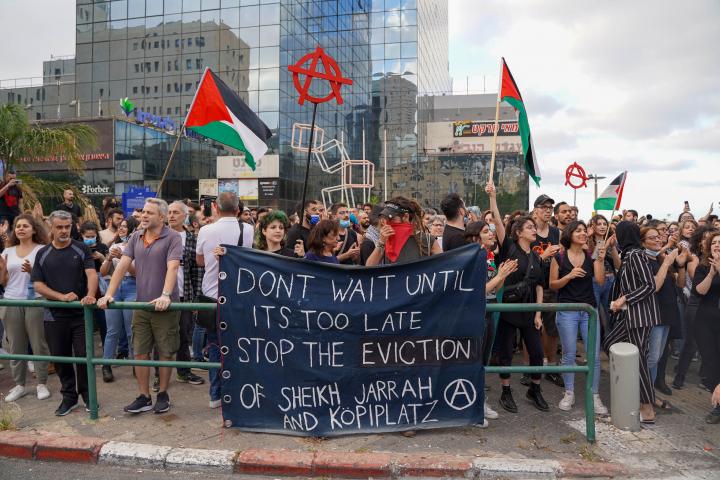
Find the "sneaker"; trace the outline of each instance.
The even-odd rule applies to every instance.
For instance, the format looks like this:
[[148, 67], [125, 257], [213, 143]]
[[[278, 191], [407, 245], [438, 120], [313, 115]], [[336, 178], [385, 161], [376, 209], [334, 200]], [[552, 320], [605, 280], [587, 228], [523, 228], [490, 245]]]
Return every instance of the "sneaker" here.
[[180, 383], [188, 383], [192, 385], [201, 385], [205, 383], [205, 380], [201, 377], [192, 373], [187, 373], [189, 374], [182, 375], [178, 373], [176, 376], [176, 381]]
[[489, 427], [489, 423], [487, 419], [484, 419], [482, 424], [479, 423], [474, 425], [479, 428], [483, 428], [484, 429]]
[[542, 394], [542, 390], [539, 384], [532, 383], [528, 389], [526, 393], [526, 398], [539, 410], [545, 412], [549, 411], [549, 407]]
[[564, 382], [561, 375], [557, 373], [550, 373], [545, 375], [546, 380], [547, 380], [559, 387], [563, 388], [565, 387]]
[[139, 413], [148, 411], [152, 410], [153, 406], [151, 398], [142, 394], [141, 394], [128, 406], [124, 407], [124, 411], [128, 413]]
[[594, 406], [595, 414], [600, 415], [608, 415], [608, 412], [609, 413], [607, 408], [603, 403], [601, 399], [599, 394], [594, 394], [593, 397]]
[[484, 406], [484, 417], [487, 419], [497, 419], [499, 416], [497, 412], [491, 408], [487, 402], [488, 401], [485, 401]]
[[76, 399], [74, 402], [64, 398], [61, 403], [59, 407], [56, 409], [55, 414], [57, 416], [66, 416], [74, 410], [80, 406]]
[[102, 367], [102, 378], [104, 383], [109, 383], [114, 381], [114, 377], [111, 366], [109, 365], [105, 365], [103, 366]]
[[165, 413], [165, 412], [169, 411], [170, 407], [170, 403], [169, 396], [166, 392], [160, 392], [157, 396], [155, 405], [153, 409], [155, 414]]
[[11, 389], [9, 393], [5, 397], [5, 402], [13, 402], [26, 395], [27, 393], [25, 387], [21, 385], [17, 385]]
[[221, 407], [222, 402], [218, 399], [219, 400], [210, 400], [209, 403], [209, 408], [214, 409]]
[[[88, 403], [86, 403], [85, 406], [85, 411], [89, 413], [90, 413], [90, 408]], [[99, 412], [101, 405], [98, 402], [97, 406]]]
[[676, 375], [672, 383], [672, 387], [675, 389], [679, 390], [683, 389], [685, 380], [685, 377], [682, 375]]
[[499, 403], [505, 410], [511, 413], [517, 413], [518, 409], [512, 395], [512, 389], [509, 387], [503, 387]]
[[36, 388], [36, 394], [38, 399], [40, 400], [44, 400], [50, 397], [52, 395], [51, 394], [46, 385], [42, 384], [38, 384]]
[[566, 391], [558, 406], [559, 409], [565, 411], [570, 411], [574, 405], [575, 401], [574, 392]]
[[153, 392], [159, 392], [160, 385], [160, 381], [159, 376], [155, 376], [153, 380], [152, 389]]

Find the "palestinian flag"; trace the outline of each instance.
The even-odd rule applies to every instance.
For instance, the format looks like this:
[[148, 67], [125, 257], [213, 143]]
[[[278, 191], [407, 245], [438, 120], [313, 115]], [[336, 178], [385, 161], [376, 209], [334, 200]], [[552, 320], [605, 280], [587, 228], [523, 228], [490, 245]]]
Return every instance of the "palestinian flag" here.
[[619, 210], [622, 198], [625, 183], [627, 176], [627, 171], [625, 171], [614, 179], [610, 184], [594, 202], [594, 210], [597, 211], [603, 210], [610, 211], [615, 211]]
[[208, 68], [206, 68], [185, 121], [185, 127], [199, 134], [228, 146], [245, 152], [245, 162], [255, 171], [257, 161], [267, 152], [267, 141], [272, 135], [270, 130], [236, 93]]
[[528, 119], [523, 100], [516, 83], [506, 63], [504, 57], [502, 60], [502, 75], [500, 97], [500, 101], [504, 101], [514, 107], [518, 114], [519, 133], [521, 137], [526, 170], [537, 186], [540, 186], [540, 174], [530, 132]]

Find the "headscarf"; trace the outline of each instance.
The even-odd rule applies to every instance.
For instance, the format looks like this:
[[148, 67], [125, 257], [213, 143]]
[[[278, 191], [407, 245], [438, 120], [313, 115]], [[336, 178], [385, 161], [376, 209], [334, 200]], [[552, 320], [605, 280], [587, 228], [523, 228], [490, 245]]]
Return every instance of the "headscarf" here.
[[622, 221], [617, 224], [615, 232], [618, 244], [623, 256], [632, 249], [638, 248], [642, 248], [641, 241], [640, 228], [636, 223], [628, 221]]

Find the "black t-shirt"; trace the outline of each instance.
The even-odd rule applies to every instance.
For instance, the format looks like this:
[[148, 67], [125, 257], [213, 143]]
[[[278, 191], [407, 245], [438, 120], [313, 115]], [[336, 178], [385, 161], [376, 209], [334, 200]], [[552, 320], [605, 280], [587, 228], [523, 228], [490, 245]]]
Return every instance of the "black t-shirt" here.
[[463, 246], [468, 243], [465, 237], [465, 230], [450, 225], [446, 225], [443, 232], [442, 239], [442, 243], [443, 251], [446, 252]]
[[294, 258], [298, 258], [295, 254], [294, 250], [284, 247], [282, 247], [282, 248], [273, 252], [270, 253], [272, 253], [286, 257]]
[[[91, 253], [98, 252], [107, 258], [109, 252], [109, 248], [105, 243], [99, 242], [92, 246], [88, 247]], [[95, 270], [99, 272], [102, 262], [101, 260], [93, 259], [95, 264]], [[97, 240], [99, 241], [99, 236]]]
[[69, 212], [75, 216], [75, 221], [82, 216], [82, 212], [79, 205], [73, 202], [71, 206], [66, 205], [64, 202], [57, 206], [55, 210], [59, 210]]
[[360, 256], [359, 261], [360, 265], [365, 266], [368, 259], [371, 255], [375, 249], [375, 244], [370, 238], [365, 238], [360, 246]]
[[294, 249], [297, 240], [299, 239], [303, 240], [304, 249], [307, 253], [308, 249], [307, 246], [308, 238], [311, 230], [306, 228], [300, 224], [295, 224], [288, 230], [287, 237], [286, 245], [290, 248]]
[[697, 285], [703, 281], [707, 276], [709, 272], [709, 266], [700, 264], [696, 268], [692, 283], [693, 285], [692, 292], [699, 297], [700, 301], [699, 309], [696, 318], [699, 319], [702, 317], [716, 319], [720, 319], [720, 275], [716, 275], [713, 279], [709, 290], [707, 294], [701, 295], [697, 293]]
[[[538, 233], [535, 240], [531, 245], [532, 248], [540, 257], [548, 247], [552, 245], [559, 245], [560, 241], [560, 231], [556, 226], [549, 225], [548, 235], [545, 238]], [[548, 259], [542, 262], [543, 278], [542, 285], [546, 291], [546, 294], [550, 293], [549, 287], [550, 259], [549, 257]]]
[[[680, 326], [680, 319], [677, 301], [678, 290], [676, 289], [674, 277], [669, 271], [661, 288], [656, 294], [661, 316], [661, 325], [668, 326]], [[659, 261], [650, 261], [649, 263], [653, 276], [657, 275], [661, 266]]]
[[[507, 260], [518, 260], [518, 266], [517, 270], [508, 276], [504, 283], [504, 289], [524, 280], [529, 266], [530, 266], [530, 272], [528, 276], [528, 281], [530, 285], [530, 302], [535, 302], [536, 298], [535, 290], [537, 285], [541, 285], [542, 280], [541, 261], [535, 252], [531, 251], [526, 253], [507, 236], [500, 248], [499, 254], [496, 260], [497, 266]], [[503, 312], [500, 318], [505, 321], [513, 325], [518, 326], [530, 324], [535, 312]]]
[[[31, 275], [31, 281], [36, 282], [43, 282], [50, 288], [62, 294], [74, 292], [80, 300], [87, 294], [87, 279], [85, 269], [95, 269], [95, 263], [92, 258], [89, 248], [83, 243], [73, 240], [67, 247], [60, 249], [55, 248], [52, 243], [41, 248], [36, 255], [36, 260]], [[80, 316], [84, 313], [82, 309], [51, 308], [50, 310], [54, 318], [68, 318]]]
[[[343, 248], [336, 254], [339, 255], [345, 253], [353, 247], [358, 240], [358, 237], [356, 232], [347, 227], [345, 235], [340, 234], [339, 241], [343, 243]], [[350, 258], [339, 263], [349, 265], [354, 265], [356, 261]], [[347, 240], [345, 239], [347, 234]]]
[[[594, 271], [594, 263], [589, 254], [585, 252], [582, 268], [587, 273], [584, 277], [572, 279], [562, 288], [558, 292], [558, 301], [561, 303], [586, 303], [596, 307], [596, 299], [594, 293], [593, 283]], [[568, 252], [564, 252], [556, 254], [555, 258], [559, 266], [559, 279], [570, 273], [574, 267], [568, 256]]]

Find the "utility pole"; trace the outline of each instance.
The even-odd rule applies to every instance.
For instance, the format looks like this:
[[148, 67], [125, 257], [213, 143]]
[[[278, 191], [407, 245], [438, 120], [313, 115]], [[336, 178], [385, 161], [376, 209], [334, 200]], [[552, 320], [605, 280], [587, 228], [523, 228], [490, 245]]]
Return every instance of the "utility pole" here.
[[592, 174], [588, 176], [588, 180], [593, 180], [594, 182], [594, 200], [597, 200], [598, 196], [598, 183], [597, 185], [598, 180], [602, 180], [608, 177], [600, 176], [596, 175], [598, 174]]

